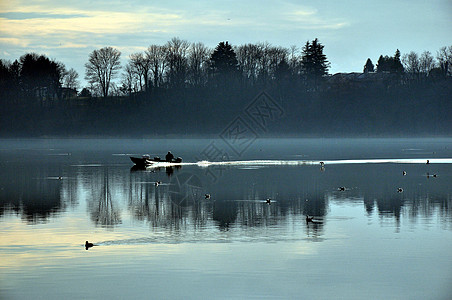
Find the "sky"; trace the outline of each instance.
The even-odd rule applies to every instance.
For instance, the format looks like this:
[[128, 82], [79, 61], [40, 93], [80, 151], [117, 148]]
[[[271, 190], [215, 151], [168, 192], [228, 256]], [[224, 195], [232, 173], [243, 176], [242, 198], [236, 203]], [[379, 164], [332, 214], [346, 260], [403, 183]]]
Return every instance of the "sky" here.
[[393, 55], [398, 48], [402, 53], [430, 51], [434, 56], [442, 46], [452, 46], [452, 0], [353, 0], [349, 1], [331, 0], [314, 1], [276, 0], [225, 0], [221, 1], [211, 0], [190, 1], [182, 0], [151, 1], [147, 0], [111, 0], [107, 1], [85, 0], [70, 1], [66, 0], [0, 0], [0, 58], [11, 62], [27, 53], [34, 52], [64, 63], [67, 69], [74, 68], [79, 74], [82, 87], [86, 85], [84, 66], [93, 50], [108, 46], [121, 50], [123, 66], [131, 53], [142, 52], [151, 44], [163, 45], [174, 36], [192, 42], [202, 42], [213, 49], [220, 41], [229, 41], [233, 46], [248, 43], [267, 42], [273, 45], [288, 47], [295, 45], [301, 48], [307, 41], [317, 38], [325, 46], [324, 51], [331, 64], [330, 73], [347, 72], [361, 72], [368, 57], [376, 64], [380, 55]]

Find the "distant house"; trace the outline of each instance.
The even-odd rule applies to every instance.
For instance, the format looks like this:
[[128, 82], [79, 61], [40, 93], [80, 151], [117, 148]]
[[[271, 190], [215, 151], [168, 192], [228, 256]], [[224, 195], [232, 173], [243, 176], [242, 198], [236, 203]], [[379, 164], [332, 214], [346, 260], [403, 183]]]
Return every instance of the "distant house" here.
[[77, 97], [77, 91], [75, 89], [62, 87], [60, 90], [61, 99], [69, 99]]
[[371, 85], [374, 86], [388, 86], [390, 83], [397, 82], [398, 79], [396, 74], [387, 72], [369, 72], [363, 73], [354, 72], [350, 73], [337, 73], [333, 75], [328, 78], [328, 84], [330, 88], [336, 88], [341, 87], [348, 88], [352, 87], [353, 88], [367, 87]]

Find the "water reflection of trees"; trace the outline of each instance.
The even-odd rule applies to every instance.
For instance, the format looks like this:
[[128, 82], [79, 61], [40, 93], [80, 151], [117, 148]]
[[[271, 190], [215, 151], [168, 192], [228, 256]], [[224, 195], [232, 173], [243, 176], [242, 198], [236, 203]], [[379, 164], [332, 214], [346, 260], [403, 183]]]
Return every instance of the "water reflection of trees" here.
[[[329, 200], [361, 203], [369, 215], [377, 213], [381, 218], [395, 220], [398, 225], [402, 216], [414, 222], [418, 218], [439, 218], [439, 222], [445, 226], [452, 227], [452, 202], [449, 187], [445, 184], [425, 179], [420, 186], [417, 181], [404, 182], [404, 193], [398, 193], [391, 182], [394, 178], [370, 180], [348, 184], [359, 187], [343, 192], [337, 191], [336, 178], [323, 178], [319, 184], [316, 173], [297, 174], [298, 170], [287, 175], [282, 171], [271, 176], [264, 170], [261, 174], [257, 171], [250, 176], [250, 171], [236, 172], [231, 176], [226, 174], [220, 183], [208, 184], [203, 170], [196, 169], [194, 177], [178, 169], [170, 174], [164, 169], [155, 172], [143, 171], [131, 172], [127, 168], [115, 167], [77, 167], [60, 173], [60, 170], [31, 166], [6, 170], [8, 176], [0, 176], [0, 217], [6, 213], [13, 213], [19, 215], [28, 223], [46, 222], [50, 218], [55, 217], [68, 207], [76, 207], [86, 201], [91, 220], [97, 225], [111, 227], [122, 223], [124, 211], [126, 208], [134, 220], [148, 223], [153, 229], [177, 230], [188, 228], [204, 228], [212, 221], [219, 229], [226, 230], [232, 227], [255, 228], [279, 226], [294, 219], [301, 220], [307, 215], [315, 216], [321, 220], [327, 220]], [[301, 223], [306, 228], [308, 236], [322, 234], [325, 223], [307, 224]], [[212, 199], [203, 199], [206, 192], [212, 193]], [[50, 178], [56, 174], [62, 174], [64, 179]], [[264, 202], [267, 197], [272, 199], [271, 205]], [[163, 184], [156, 186], [156, 180], [163, 180]], [[318, 167], [312, 170], [318, 173]]]
[[112, 186], [116, 184], [117, 180], [109, 173], [107, 168], [103, 168], [101, 169], [97, 169], [94, 176], [93, 176], [90, 188], [91, 196], [88, 200], [88, 206], [90, 211], [91, 219], [96, 225], [106, 226], [107, 227], [116, 225], [121, 223], [121, 217], [120, 210], [115, 200], [111, 194], [115, 194]]
[[[128, 200], [128, 209], [132, 212], [132, 216], [137, 220], [148, 222], [152, 228], [163, 228], [169, 230], [179, 230], [188, 226], [198, 227], [202, 227], [206, 225], [210, 210], [207, 202], [202, 202], [202, 191], [198, 189], [194, 185], [176, 183], [172, 181], [169, 183], [156, 184], [158, 175], [146, 172], [136, 173], [132, 173], [130, 177]], [[165, 171], [168, 176], [168, 170]]]
[[7, 166], [2, 168], [2, 173], [0, 177], [0, 217], [6, 212], [18, 215], [26, 222], [31, 224], [44, 223], [50, 218], [59, 215], [62, 209], [60, 198], [61, 181], [56, 177], [49, 177], [49, 174], [56, 174], [53, 169], [39, 167], [31, 164], [26, 167]]

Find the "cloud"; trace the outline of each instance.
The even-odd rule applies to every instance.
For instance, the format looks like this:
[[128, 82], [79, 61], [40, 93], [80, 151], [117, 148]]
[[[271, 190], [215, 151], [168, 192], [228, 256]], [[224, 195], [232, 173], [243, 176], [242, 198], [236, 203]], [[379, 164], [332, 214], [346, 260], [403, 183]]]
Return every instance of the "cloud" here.
[[97, 11], [95, 12], [86, 12], [82, 14], [73, 14], [71, 18], [68, 14], [63, 18], [57, 17], [53, 15], [48, 17], [21, 19], [9, 19], [1, 18], [0, 21], [1, 26], [0, 33], [7, 36], [43, 36], [53, 34], [72, 32], [78, 32], [88, 34], [100, 34], [133, 32], [134, 30], [155, 31], [159, 31], [173, 25], [175, 22], [182, 21], [178, 15], [172, 14], [140, 13]]
[[350, 26], [350, 22], [344, 20], [344, 19], [336, 17], [320, 16], [317, 9], [308, 9], [304, 8], [302, 9], [294, 9], [289, 11], [285, 14], [286, 18], [290, 23], [291, 25], [301, 29], [318, 29], [320, 30], [331, 29], [335, 30]]
[[70, 14], [60, 14], [50, 13], [28, 12], [10, 11], [8, 12], [0, 12], [0, 18], [11, 20], [18, 20], [33, 19], [54, 18], [60, 19], [65, 18], [83, 17], [85, 15], [79, 14], [80, 15]]
[[6, 44], [15, 46], [26, 47], [29, 45], [29, 41], [24, 39], [16, 38], [11, 38], [13, 37], [6, 38], [0, 37], [0, 44]]
[[223, 29], [228, 28], [235, 31], [241, 31], [251, 28], [273, 31], [277, 28], [322, 29], [338, 29], [348, 25], [346, 21], [335, 19], [321, 18], [316, 9], [293, 4], [280, 6], [273, 4], [268, 8], [262, 9], [255, 3], [237, 3], [237, 7], [225, 11], [212, 6], [202, 9], [204, 10], [181, 3], [180, 8], [171, 10], [160, 7], [138, 6], [131, 5], [124, 8], [124, 11], [114, 11], [114, 2], [111, 7], [94, 6], [98, 9], [91, 10], [62, 6], [52, 7], [52, 1], [44, 1], [37, 5], [31, 5], [23, 4], [19, 1], [17, 5], [8, 7], [0, 14], [0, 35], [8, 37], [24, 37], [40, 39], [61, 35], [73, 35], [77, 33], [79, 38], [95, 34], [133, 34], [146, 32], [151, 33], [167, 33], [169, 37], [191, 29], [201, 32], [211, 32], [213, 28]]

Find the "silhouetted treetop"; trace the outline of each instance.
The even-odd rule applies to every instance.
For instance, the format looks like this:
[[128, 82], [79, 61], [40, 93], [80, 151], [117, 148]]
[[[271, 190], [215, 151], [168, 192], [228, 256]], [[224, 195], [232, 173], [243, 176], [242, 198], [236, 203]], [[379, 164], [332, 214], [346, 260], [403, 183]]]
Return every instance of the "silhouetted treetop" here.
[[439, 64], [439, 67], [442, 72], [443, 76], [451, 76], [452, 74], [452, 46], [448, 46], [450, 47], [443, 47], [437, 52], [437, 56], [436, 57]]
[[374, 64], [372, 62], [370, 58], [368, 58], [364, 67], [363, 73], [374, 72]]
[[394, 56], [392, 57], [387, 56], [383, 56], [381, 55], [378, 61], [377, 66], [377, 72], [385, 72], [396, 73], [400, 74], [404, 72], [404, 68], [401, 62], [401, 55], [399, 50], [397, 49]]
[[301, 73], [305, 82], [309, 90], [316, 90], [318, 87], [324, 76], [328, 74], [328, 70], [330, 65], [325, 54], [323, 52], [324, 46], [316, 39], [311, 42], [311, 44], [308, 40], [302, 50], [301, 69]]
[[301, 69], [303, 74], [308, 77], [320, 78], [328, 74], [328, 70], [330, 65], [325, 54], [323, 53], [324, 45], [318, 42], [317, 38], [310, 43], [308, 40], [302, 50], [302, 61], [301, 59], [302, 64]]
[[30, 53], [20, 57], [20, 62], [21, 66], [20, 71], [21, 85], [28, 97], [44, 99], [45, 98], [56, 98], [58, 91], [61, 86], [61, 80], [65, 71], [64, 66], [60, 63], [53, 61], [42, 55], [38, 55], [35, 53]]
[[120, 58], [121, 52], [118, 50], [111, 47], [105, 47], [98, 50], [94, 50], [89, 56], [89, 61], [85, 64], [86, 72], [86, 78], [90, 83], [94, 85], [98, 85], [104, 97], [108, 96], [112, 79], [116, 76], [120, 68]]
[[236, 54], [232, 48], [232, 46], [227, 42], [220, 42], [217, 46], [213, 52], [210, 57], [210, 70], [211, 74], [215, 76], [219, 74], [229, 74], [233, 73], [237, 70], [238, 64]]
[[167, 79], [169, 86], [177, 88], [184, 86], [188, 69], [188, 61], [187, 56], [190, 45], [191, 44], [187, 41], [176, 37], [167, 42], [165, 46], [165, 57], [167, 65], [167, 69], [166, 73]]

